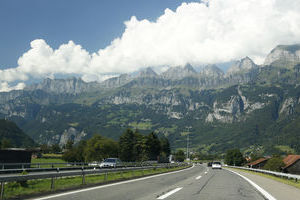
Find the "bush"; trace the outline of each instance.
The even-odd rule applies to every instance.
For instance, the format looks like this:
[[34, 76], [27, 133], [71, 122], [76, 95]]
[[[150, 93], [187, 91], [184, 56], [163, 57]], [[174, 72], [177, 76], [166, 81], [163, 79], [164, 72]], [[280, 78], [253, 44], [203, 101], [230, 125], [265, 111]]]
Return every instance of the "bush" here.
[[281, 157], [277, 156], [275, 157], [274, 157], [268, 160], [264, 167], [263, 167], [265, 170], [276, 171], [280, 172], [285, 165], [284, 162], [283, 162]]

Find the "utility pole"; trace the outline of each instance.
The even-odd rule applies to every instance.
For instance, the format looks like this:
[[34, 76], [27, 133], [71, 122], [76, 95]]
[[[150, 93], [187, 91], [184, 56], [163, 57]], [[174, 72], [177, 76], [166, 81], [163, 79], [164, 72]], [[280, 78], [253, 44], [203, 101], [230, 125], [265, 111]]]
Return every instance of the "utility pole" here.
[[186, 157], [188, 157], [185, 159], [189, 160], [189, 134], [187, 134], [187, 152], [186, 155], [187, 153]]

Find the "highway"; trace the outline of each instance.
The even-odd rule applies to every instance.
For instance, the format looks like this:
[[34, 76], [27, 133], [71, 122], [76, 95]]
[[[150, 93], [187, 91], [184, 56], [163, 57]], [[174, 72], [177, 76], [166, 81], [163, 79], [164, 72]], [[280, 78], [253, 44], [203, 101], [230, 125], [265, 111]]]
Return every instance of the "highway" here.
[[261, 200], [265, 199], [260, 192], [256, 189], [243, 178], [231, 172], [224, 169], [220, 170], [213, 170], [203, 165], [196, 165], [191, 168], [180, 171], [167, 174], [153, 176], [106, 185], [96, 187], [73, 191], [53, 195], [39, 198], [35, 198], [40, 200], [44, 199], [61, 200], [77, 199], [104, 200], [151, 200], [155, 199], [178, 200], [194, 200], [198, 199], [213, 200], [223, 199], [238, 200]]

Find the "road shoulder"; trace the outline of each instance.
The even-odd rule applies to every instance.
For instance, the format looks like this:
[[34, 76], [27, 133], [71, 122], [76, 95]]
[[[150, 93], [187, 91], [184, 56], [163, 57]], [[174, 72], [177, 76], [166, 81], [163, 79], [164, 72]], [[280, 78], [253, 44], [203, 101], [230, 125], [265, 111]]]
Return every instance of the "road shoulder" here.
[[273, 196], [278, 200], [292, 200], [299, 199], [300, 195], [300, 189], [297, 188], [268, 178], [243, 171], [236, 169], [229, 168], [233, 171], [236, 172], [249, 179], [261, 187]]

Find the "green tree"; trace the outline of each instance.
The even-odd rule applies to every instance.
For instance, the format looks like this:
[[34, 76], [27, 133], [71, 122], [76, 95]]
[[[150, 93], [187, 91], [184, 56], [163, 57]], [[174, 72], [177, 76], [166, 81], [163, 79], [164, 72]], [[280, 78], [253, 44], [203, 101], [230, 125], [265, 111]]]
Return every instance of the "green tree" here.
[[149, 159], [148, 156], [147, 151], [147, 147], [146, 143], [147, 139], [144, 135], [141, 134], [136, 130], [134, 134], [135, 136], [134, 153], [133, 153], [135, 156], [135, 161], [144, 161]]
[[70, 150], [68, 149], [72, 149], [74, 144], [73, 140], [68, 140], [65, 146], [65, 149]]
[[0, 145], [1, 149], [8, 148], [12, 147], [10, 140], [6, 138], [3, 138], [1, 141], [1, 147]]
[[131, 129], [127, 129], [120, 137], [119, 141], [120, 153], [120, 158], [122, 161], [131, 162], [136, 160], [136, 153], [135, 148], [136, 140], [136, 136], [134, 133]]
[[240, 166], [244, 164], [245, 163], [245, 159], [239, 149], [229, 149], [231, 150], [227, 150], [225, 157], [225, 163], [229, 165]]
[[62, 157], [62, 159], [68, 162], [85, 162], [85, 150], [87, 142], [85, 140], [81, 140], [79, 143], [73, 146], [65, 151]]
[[281, 157], [280, 156], [276, 156], [268, 160], [266, 164], [265, 164], [263, 168], [266, 170], [277, 171], [279, 172], [283, 170], [282, 169], [285, 165]]
[[185, 155], [183, 150], [178, 150], [175, 154], [175, 160], [179, 162], [183, 162], [185, 158]]
[[45, 154], [52, 152], [51, 151], [51, 147], [46, 144], [41, 144], [43, 145], [40, 145], [41, 152]]
[[100, 161], [104, 159], [104, 158], [113, 157], [118, 157], [118, 143], [111, 139], [106, 138], [101, 136], [102, 135], [95, 135], [90, 139], [88, 140], [86, 145], [85, 152], [85, 160], [88, 161]]
[[157, 136], [154, 132], [151, 132], [147, 137], [146, 141], [148, 156], [150, 160], [157, 160], [159, 155], [160, 155], [161, 146], [160, 145], [160, 141]]
[[161, 147], [161, 151], [163, 154], [164, 152], [167, 157], [170, 155], [171, 151], [169, 140], [165, 137], [162, 137], [160, 140]]
[[54, 153], [61, 153], [61, 149], [59, 145], [57, 144], [53, 144], [51, 147], [51, 152]]

